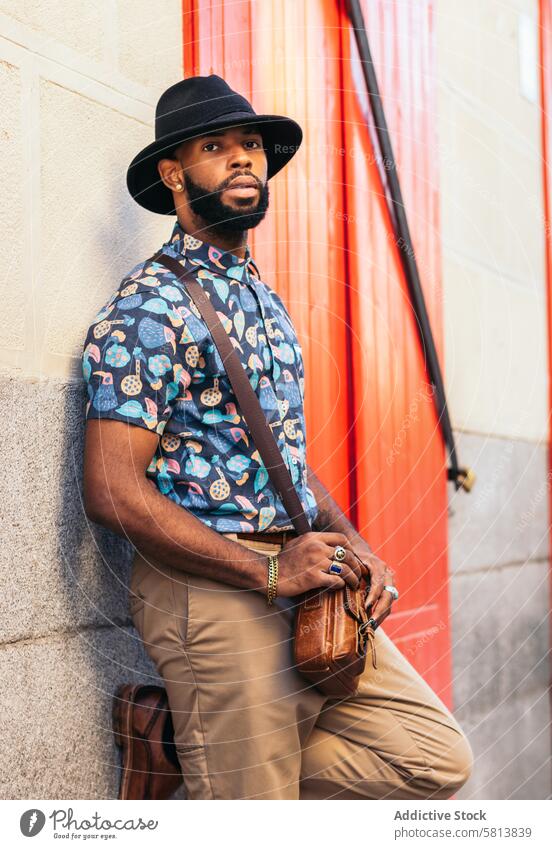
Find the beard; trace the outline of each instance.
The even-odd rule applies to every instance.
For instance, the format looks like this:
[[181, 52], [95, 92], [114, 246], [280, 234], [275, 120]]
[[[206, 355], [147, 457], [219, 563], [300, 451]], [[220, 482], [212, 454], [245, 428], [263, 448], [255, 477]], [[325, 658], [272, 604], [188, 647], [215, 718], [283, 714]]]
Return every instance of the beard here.
[[234, 174], [212, 191], [193, 181], [188, 175], [184, 174], [184, 181], [190, 207], [192, 211], [209, 225], [221, 233], [237, 233], [256, 227], [264, 219], [269, 203], [269, 191], [267, 183], [263, 184], [251, 174], [243, 174], [239, 176], [250, 176], [255, 179], [259, 188], [259, 199], [253, 208], [249, 198], [236, 198], [236, 204], [243, 207], [243, 210], [225, 204], [221, 199], [221, 194], [238, 175]]

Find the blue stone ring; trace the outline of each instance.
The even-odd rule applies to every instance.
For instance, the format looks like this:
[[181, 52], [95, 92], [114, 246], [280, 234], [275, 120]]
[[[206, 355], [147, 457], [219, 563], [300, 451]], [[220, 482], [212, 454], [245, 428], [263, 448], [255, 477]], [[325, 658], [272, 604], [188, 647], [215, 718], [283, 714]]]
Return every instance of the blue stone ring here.
[[343, 561], [345, 559], [346, 555], [346, 551], [344, 547], [342, 546], [338, 546], [335, 548], [334, 555], [335, 559], [339, 561]]
[[342, 566], [335, 562], [332, 562], [328, 570], [329, 573], [341, 574], [342, 570]]

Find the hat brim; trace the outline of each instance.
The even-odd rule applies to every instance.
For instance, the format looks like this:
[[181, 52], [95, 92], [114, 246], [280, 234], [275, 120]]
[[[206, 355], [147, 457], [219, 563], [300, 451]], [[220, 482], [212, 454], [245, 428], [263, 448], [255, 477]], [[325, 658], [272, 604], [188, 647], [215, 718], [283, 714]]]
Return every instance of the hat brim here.
[[172, 193], [162, 182], [157, 167], [158, 161], [162, 158], [171, 156], [174, 149], [182, 142], [206, 134], [211, 130], [255, 124], [259, 125], [267, 160], [267, 180], [281, 170], [293, 156], [301, 144], [303, 134], [300, 125], [288, 117], [276, 115], [258, 115], [246, 112], [235, 112], [213, 121], [175, 132], [151, 143], [144, 148], [134, 157], [127, 171], [127, 187], [134, 200], [143, 207], [153, 212], [168, 215], [176, 215]]

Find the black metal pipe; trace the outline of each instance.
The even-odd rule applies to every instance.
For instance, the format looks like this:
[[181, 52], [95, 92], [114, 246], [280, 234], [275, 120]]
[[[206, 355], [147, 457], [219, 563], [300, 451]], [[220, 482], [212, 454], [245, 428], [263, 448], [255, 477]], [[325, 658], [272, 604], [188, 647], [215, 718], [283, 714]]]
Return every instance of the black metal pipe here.
[[450, 457], [450, 467], [447, 471], [448, 479], [453, 481], [457, 490], [461, 487], [469, 491], [474, 481], [474, 476], [471, 470], [459, 467], [454, 436], [448, 410], [442, 375], [420, 279], [390, 137], [368, 41], [364, 19], [359, 0], [346, 0], [347, 12], [352, 24], [367, 90], [379, 145], [385, 167], [381, 182], [388, 187], [387, 197], [391, 199], [390, 213], [395, 225], [395, 235], [401, 261], [407, 281], [412, 305], [424, 354], [426, 368], [434, 389], [434, 399], [437, 410], [439, 423]]

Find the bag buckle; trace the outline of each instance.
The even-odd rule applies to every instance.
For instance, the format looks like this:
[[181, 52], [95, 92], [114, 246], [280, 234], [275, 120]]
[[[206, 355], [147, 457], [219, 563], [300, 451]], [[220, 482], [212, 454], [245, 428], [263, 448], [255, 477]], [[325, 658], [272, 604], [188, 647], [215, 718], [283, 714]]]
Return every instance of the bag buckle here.
[[375, 632], [372, 625], [373, 619], [367, 619], [360, 625], [358, 630], [362, 641], [361, 651], [363, 656], [367, 656], [367, 646], [369, 641], [371, 645], [371, 650], [373, 667], [377, 670], [376, 652], [374, 638], [375, 640]]

